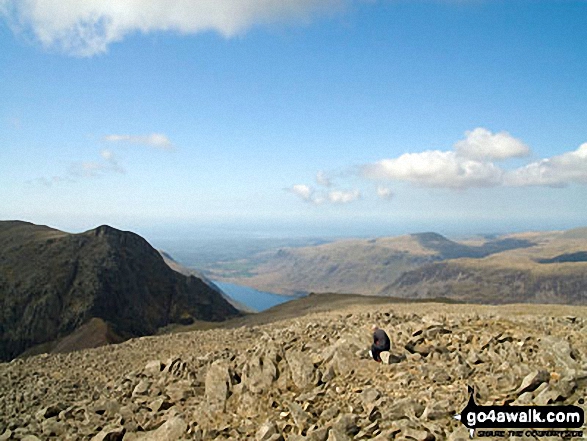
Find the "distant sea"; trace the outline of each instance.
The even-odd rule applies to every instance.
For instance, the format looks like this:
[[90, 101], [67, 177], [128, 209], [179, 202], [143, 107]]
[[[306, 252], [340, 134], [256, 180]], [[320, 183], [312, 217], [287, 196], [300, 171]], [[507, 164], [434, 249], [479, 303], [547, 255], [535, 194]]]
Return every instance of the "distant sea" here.
[[265, 310], [282, 303], [304, 296], [304, 295], [289, 296], [266, 292], [257, 290], [253, 288], [245, 286], [229, 283], [214, 281], [214, 284], [219, 287], [222, 291], [235, 300], [258, 312]]

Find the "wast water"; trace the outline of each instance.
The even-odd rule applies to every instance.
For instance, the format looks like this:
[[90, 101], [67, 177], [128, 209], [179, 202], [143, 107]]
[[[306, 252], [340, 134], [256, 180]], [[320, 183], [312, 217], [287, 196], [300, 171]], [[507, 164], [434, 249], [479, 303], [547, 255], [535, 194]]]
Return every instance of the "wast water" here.
[[214, 281], [214, 284], [220, 288], [223, 292], [236, 301], [245, 305], [255, 311], [262, 311], [282, 303], [304, 296], [304, 294], [292, 296], [281, 295], [273, 293], [261, 291], [246, 286], [223, 282]]

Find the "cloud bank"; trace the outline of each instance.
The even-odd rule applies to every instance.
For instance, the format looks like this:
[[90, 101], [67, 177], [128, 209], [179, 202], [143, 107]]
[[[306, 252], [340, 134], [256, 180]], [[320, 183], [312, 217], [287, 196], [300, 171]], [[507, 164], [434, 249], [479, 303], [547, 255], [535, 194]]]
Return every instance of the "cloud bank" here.
[[[379, 183], [376, 189], [376, 196], [382, 200], [392, 200], [395, 195], [391, 188], [381, 185], [382, 181], [404, 182], [420, 187], [460, 190], [475, 188], [504, 187], [531, 187], [541, 186], [557, 188], [565, 187], [571, 184], [587, 185], [587, 143], [583, 143], [574, 151], [528, 163], [522, 166], [508, 168], [501, 164], [511, 159], [527, 157], [531, 154], [531, 150], [525, 143], [506, 132], [493, 133], [487, 129], [479, 127], [465, 133], [465, 138], [455, 143], [451, 151], [429, 150], [413, 153], [406, 153], [394, 158], [385, 159], [360, 167], [358, 174], [362, 177]], [[333, 188], [329, 190], [317, 191], [308, 185], [298, 184], [287, 190], [307, 202], [316, 205], [327, 203], [350, 203], [363, 198], [359, 190], [341, 190]], [[320, 186], [329, 188], [332, 184], [323, 171], [316, 174], [316, 181]]]
[[495, 162], [531, 155], [531, 149], [521, 141], [504, 132], [494, 134], [482, 127], [465, 133], [465, 139], [458, 141], [450, 151], [431, 150], [415, 153], [406, 153], [396, 158], [386, 159], [362, 167], [362, 177], [379, 181], [384, 180], [405, 182], [422, 187], [456, 189], [481, 188], [501, 186], [540, 186], [563, 187], [572, 183], [587, 184], [587, 143], [582, 145], [576, 150], [557, 156], [530, 163], [524, 166], [512, 169], [505, 168]]
[[513, 171], [505, 175], [504, 184], [511, 186], [539, 186], [564, 187], [572, 183], [583, 184], [587, 184], [587, 143], [584, 143], [576, 150], [528, 164]]
[[228, 38], [242, 33], [254, 25], [288, 21], [308, 22], [314, 15], [339, 10], [351, 0], [157, 0], [0, 0], [0, 14], [6, 17], [14, 31], [30, 33], [45, 49], [57, 49], [65, 53], [80, 56], [89, 56], [106, 52], [110, 44], [121, 40], [129, 34], [138, 32], [145, 33], [168, 31], [184, 34], [193, 34], [208, 31], [214, 31]]

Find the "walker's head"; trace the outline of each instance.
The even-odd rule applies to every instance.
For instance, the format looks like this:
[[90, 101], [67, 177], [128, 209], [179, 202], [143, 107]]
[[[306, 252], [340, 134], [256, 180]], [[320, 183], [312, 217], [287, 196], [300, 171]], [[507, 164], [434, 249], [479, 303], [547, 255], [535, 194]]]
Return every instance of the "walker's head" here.
[[372, 327], [372, 331], [376, 331], [378, 328], [379, 327], [375, 324], [373, 324]]

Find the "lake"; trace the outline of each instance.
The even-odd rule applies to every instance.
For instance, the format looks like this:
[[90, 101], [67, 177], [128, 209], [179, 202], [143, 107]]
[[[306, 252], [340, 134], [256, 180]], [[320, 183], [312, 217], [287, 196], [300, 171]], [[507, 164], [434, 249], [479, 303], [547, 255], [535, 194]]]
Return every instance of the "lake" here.
[[262, 311], [270, 308], [276, 305], [301, 297], [303, 295], [291, 296], [280, 295], [272, 293], [260, 291], [250, 287], [229, 283], [214, 281], [214, 284], [220, 288], [226, 294], [236, 301], [243, 304], [256, 311]]

